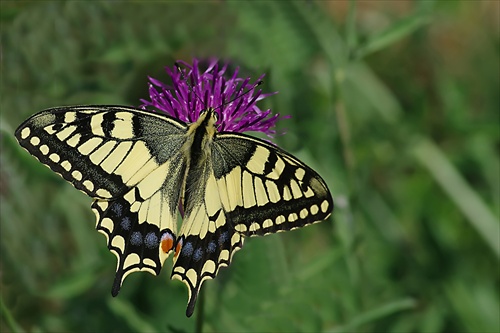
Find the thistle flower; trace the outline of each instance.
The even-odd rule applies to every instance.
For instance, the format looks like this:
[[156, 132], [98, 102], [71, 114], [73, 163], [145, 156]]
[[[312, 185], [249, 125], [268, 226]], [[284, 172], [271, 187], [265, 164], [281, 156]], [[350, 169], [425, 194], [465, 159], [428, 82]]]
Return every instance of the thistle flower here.
[[198, 119], [200, 112], [208, 108], [213, 108], [219, 115], [217, 123], [219, 131], [239, 132], [254, 131], [262, 132], [270, 137], [277, 132], [273, 129], [280, 118], [279, 114], [273, 114], [270, 109], [263, 111], [255, 103], [275, 93], [263, 94], [261, 90], [256, 90], [265, 74], [259, 77], [255, 83], [250, 83], [250, 78], [238, 78], [239, 67], [231, 75], [227, 76], [227, 63], [220, 67], [217, 60], [212, 60], [205, 71], [200, 71], [198, 59], [194, 59], [192, 65], [179, 61], [185, 68], [177, 66], [165, 68], [172, 81], [171, 86], [149, 76], [149, 92], [150, 100], [141, 99], [141, 108], [153, 107], [187, 123], [193, 122]]

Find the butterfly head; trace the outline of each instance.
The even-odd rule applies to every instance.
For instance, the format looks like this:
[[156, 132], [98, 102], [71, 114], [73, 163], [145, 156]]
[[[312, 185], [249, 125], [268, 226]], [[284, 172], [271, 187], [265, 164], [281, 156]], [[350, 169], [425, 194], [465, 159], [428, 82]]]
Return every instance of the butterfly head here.
[[214, 108], [209, 108], [206, 110], [202, 111], [203, 116], [204, 115], [207, 120], [206, 124], [207, 128], [214, 128], [214, 129], [218, 127], [219, 126], [215, 124], [218, 122], [219, 116], [217, 112], [216, 112]]
[[208, 136], [206, 138], [213, 138], [217, 132], [218, 125], [216, 125], [218, 118], [218, 113], [212, 108], [208, 108], [202, 111], [201, 111], [199, 116], [196, 122], [192, 123], [188, 131], [188, 135], [197, 131], [201, 131]]

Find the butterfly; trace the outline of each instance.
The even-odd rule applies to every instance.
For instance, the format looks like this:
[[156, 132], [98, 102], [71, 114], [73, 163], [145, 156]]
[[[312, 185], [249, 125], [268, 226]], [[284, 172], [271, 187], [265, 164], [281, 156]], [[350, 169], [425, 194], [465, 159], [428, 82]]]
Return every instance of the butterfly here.
[[[235, 252], [242, 248], [245, 237], [262, 235], [298, 228], [327, 219], [332, 213], [334, 206], [331, 194], [325, 182], [316, 172], [299, 160], [273, 144], [241, 133], [217, 132], [217, 110], [209, 107], [201, 113], [196, 121], [189, 124], [167, 115], [130, 107], [107, 106], [74, 106], [53, 108], [39, 112], [22, 123], [15, 132], [16, 139], [27, 151], [78, 189], [93, 198], [92, 209], [96, 216], [97, 230], [106, 236], [108, 249], [116, 255], [118, 263], [112, 290], [113, 297], [118, 294], [126, 276], [135, 271], [146, 271], [158, 276], [166, 258], [173, 252], [174, 261], [171, 278], [180, 280], [188, 286], [187, 316], [191, 316], [202, 284], [205, 280], [215, 278], [220, 268], [229, 265]], [[183, 223], [177, 232], [179, 208], [183, 214]]]

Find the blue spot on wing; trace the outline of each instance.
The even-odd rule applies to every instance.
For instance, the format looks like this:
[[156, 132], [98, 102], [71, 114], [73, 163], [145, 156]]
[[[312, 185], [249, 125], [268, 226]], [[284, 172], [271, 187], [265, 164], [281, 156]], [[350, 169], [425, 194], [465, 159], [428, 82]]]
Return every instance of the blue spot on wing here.
[[130, 230], [131, 226], [131, 221], [129, 217], [127, 216], [125, 216], [120, 223], [120, 226], [125, 230]]
[[147, 248], [151, 249], [155, 248], [159, 246], [158, 238], [155, 233], [151, 232], [150, 232], [145, 236], [144, 241]]
[[210, 253], [214, 253], [216, 249], [216, 245], [214, 241], [210, 241], [207, 247], [207, 252]]
[[203, 255], [203, 250], [201, 248], [197, 248], [195, 252], [193, 257], [195, 261], [198, 261], [202, 259]]
[[188, 242], [182, 247], [181, 254], [181, 255], [186, 256], [191, 256], [193, 252], [193, 247], [191, 243], [189, 242]]
[[121, 203], [117, 202], [115, 202], [111, 207], [112, 211], [118, 216], [121, 216], [122, 214], [123, 207], [122, 207]]
[[221, 246], [225, 243], [228, 238], [228, 233], [229, 232], [225, 231], [223, 232], [219, 235], [219, 239], [218, 240], [219, 246]]
[[139, 246], [142, 245], [142, 240], [143, 242], [142, 235], [140, 232], [136, 231], [137, 232], [133, 232], [130, 237], [130, 243], [135, 246]]

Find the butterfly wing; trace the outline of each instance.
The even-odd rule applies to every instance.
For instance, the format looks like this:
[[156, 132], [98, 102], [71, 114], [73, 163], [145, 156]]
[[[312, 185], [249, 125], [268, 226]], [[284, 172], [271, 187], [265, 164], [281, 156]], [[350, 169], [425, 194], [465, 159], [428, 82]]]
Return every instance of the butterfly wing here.
[[20, 125], [15, 134], [20, 144], [39, 160], [83, 192], [95, 199], [92, 206], [97, 218], [97, 229], [107, 237], [109, 249], [117, 256], [118, 262], [116, 276], [112, 291], [113, 296], [117, 294], [125, 277], [133, 271], [145, 270], [155, 274], [159, 273], [165, 259], [171, 251], [175, 241], [178, 200], [186, 166], [185, 158], [180, 152], [185, 140], [186, 124], [169, 117], [137, 109], [118, 106], [76, 106], [49, 109], [36, 114]]
[[193, 313], [196, 300], [202, 284], [205, 280], [215, 278], [220, 268], [230, 264], [234, 252], [243, 246], [244, 236], [262, 235], [301, 227], [328, 218], [333, 209], [333, 200], [325, 183], [317, 173], [289, 154], [275, 146], [246, 135], [230, 133], [221, 133], [213, 141], [210, 160], [204, 164], [202, 170], [196, 170], [196, 178], [191, 187], [189, 174], [186, 183], [186, 215], [180, 231], [178, 245], [180, 249], [175, 255], [172, 278], [183, 281], [188, 287], [189, 299], [186, 313], [189, 317]]
[[93, 202], [92, 209], [96, 215], [97, 221], [97, 230], [106, 236], [109, 250], [117, 256], [118, 264], [112, 291], [113, 296], [117, 295], [126, 276], [135, 271], [147, 271], [155, 275], [159, 274], [165, 260], [172, 251], [174, 247], [176, 236], [177, 210], [183, 178], [186, 166], [184, 156], [177, 154], [154, 170], [123, 196], [109, 201], [97, 199]]
[[212, 152], [214, 173], [228, 222], [236, 231], [246, 236], [262, 235], [299, 228], [312, 223], [319, 222], [328, 218], [332, 213], [334, 206], [332, 197], [325, 182], [315, 171], [293, 156], [278, 147], [261, 140], [245, 135], [233, 133], [226, 133], [219, 136]]

